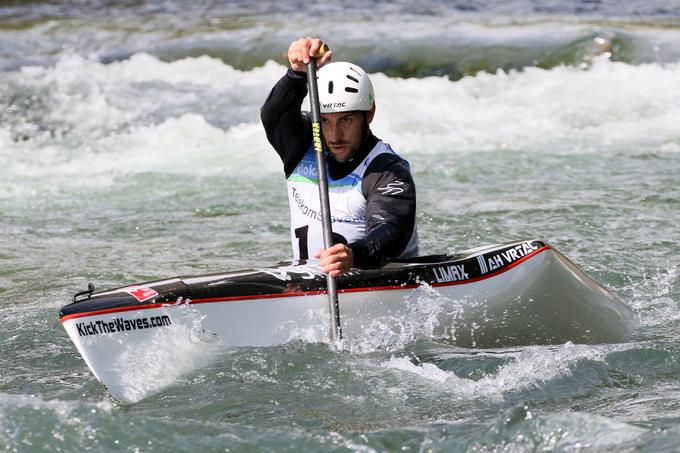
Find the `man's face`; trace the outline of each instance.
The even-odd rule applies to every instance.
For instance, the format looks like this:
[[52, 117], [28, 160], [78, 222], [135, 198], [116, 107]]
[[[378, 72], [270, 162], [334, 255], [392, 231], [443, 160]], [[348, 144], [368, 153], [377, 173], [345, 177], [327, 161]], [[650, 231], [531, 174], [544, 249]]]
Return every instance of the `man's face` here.
[[363, 137], [365, 118], [364, 112], [356, 111], [348, 112], [325, 113], [321, 115], [321, 123], [323, 135], [327, 145], [336, 160], [340, 162], [344, 162], [350, 158], [360, 145], [364, 137]]

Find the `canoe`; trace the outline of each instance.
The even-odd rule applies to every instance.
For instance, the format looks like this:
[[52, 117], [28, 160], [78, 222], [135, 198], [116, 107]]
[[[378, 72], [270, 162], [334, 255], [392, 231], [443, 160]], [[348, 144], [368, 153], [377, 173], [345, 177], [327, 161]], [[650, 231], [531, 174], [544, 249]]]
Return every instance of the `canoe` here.
[[[455, 346], [485, 348], [540, 344], [621, 342], [627, 339], [636, 325], [636, 316], [632, 309], [583, 272], [563, 254], [542, 240], [526, 240], [482, 247], [453, 254], [423, 256], [389, 264], [379, 269], [354, 269], [337, 279], [338, 297], [344, 341], [354, 341], [370, 335], [425, 335], [446, 341]], [[126, 364], [148, 361], [150, 344], [159, 353], [168, 340], [199, 329], [202, 335], [209, 334], [226, 347], [271, 346], [295, 340], [326, 341], [329, 327], [325, 276], [314, 262], [286, 262], [270, 267], [146, 282], [99, 292], [91, 285], [60, 310], [60, 321], [92, 372], [117, 399], [129, 402], [137, 398], [130, 395]]]

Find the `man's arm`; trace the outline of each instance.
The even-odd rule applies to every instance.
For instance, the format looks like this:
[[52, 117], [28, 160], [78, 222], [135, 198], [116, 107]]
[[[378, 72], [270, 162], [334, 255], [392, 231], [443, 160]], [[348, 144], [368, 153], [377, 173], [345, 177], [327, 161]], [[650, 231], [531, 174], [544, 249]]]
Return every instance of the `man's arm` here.
[[415, 185], [406, 162], [393, 155], [385, 154], [378, 156], [368, 167], [362, 185], [362, 190], [367, 201], [366, 213], [367, 223], [367, 236], [348, 245], [353, 251], [354, 267], [365, 268], [378, 267], [399, 256], [404, 250], [408, 244], [415, 227], [416, 203], [416, 196]]
[[[287, 55], [290, 66], [286, 74], [277, 83], [271, 91], [261, 109], [261, 119], [268, 139], [283, 161], [286, 178], [290, 175], [299, 161], [305, 153], [311, 138], [311, 127], [308, 120], [300, 113], [301, 105], [307, 92], [306, 81], [307, 64], [312, 56], [317, 54], [323, 43], [320, 39], [302, 38], [291, 43]], [[319, 68], [330, 60], [332, 52], [328, 51], [315, 63]]]
[[311, 138], [311, 127], [300, 111], [301, 105], [307, 92], [306, 81], [306, 75], [289, 69], [286, 74], [282, 77], [272, 89], [261, 109], [261, 118], [268, 140], [283, 161], [285, 175], [288, 177], [304, 154]]

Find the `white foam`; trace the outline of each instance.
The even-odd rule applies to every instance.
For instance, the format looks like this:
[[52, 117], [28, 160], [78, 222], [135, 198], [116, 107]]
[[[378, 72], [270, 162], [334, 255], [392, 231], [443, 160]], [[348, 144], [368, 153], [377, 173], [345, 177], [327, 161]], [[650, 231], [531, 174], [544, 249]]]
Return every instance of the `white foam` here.
[[72, 436], [87, 435], [91, 429], [90, 423], [97, 414], [107, 418], [111, 416], [113, 405], [108, 397], [98, 402], [67, 401], [61, 400], [46, 400], [37, 395], [15, 394], [0, 393], [0, 444], [6, 445], [19, 444], [25, 446], [21, 430], [10, 429], [18, 424], [24, 425], [29, 418], [37, 423], [46, 423], [55, 428], [53, 432], [56, 440], [64, 440], [58, 435], [68, 435]]
[[[51, 188], [66, 184], [101, 184], [108, 179], [91, 176], [156, 172], [194, 176], [239, 174], [260, 177], [281, 172], [281, 162], [267, 141], [259, 120], [259, 107], [285, 67], [272, 62], [249, 71], [241, 71], [210, 57], [188, 58], [168, 63], [143, 53], [108, 65], [67, 53], [52, 67], [29, 67], [10, 75], [11, 82], [20, 89], [41, 94], [44, 111], [39, 123], [20, 126], [32, 134], [29, 141], [12, 141], [7, 126], [0, 130], [0, 160], [7, 163], [1, 171], [10, 178], [27, 177], [49, 178]], [[420, 79], [390, 78], [382, 74], [372, 75], [377, 95], [377, 112], [372, 129], [419, 168], [418, 155], [441, 153], [445, 155], [485, 151], [521, 150], [541, 152], [680, 152], [680, 65], [630, 65], [599, 58], [588, 71], [573, 67], [527, 68], [521, 72], [481, 74], [454, 82], [440, 76]], [[37, 132], [49, 125], [51, 132]]]
[[435, 365], [430, 363], [424, 363], [420, 365], [415, 365], [408, 357], [403, 357], [401, 358], [393, 358], [386, 362], [384, 366], [387, 368], [396, 369], [415, 374], [421, 377], [435, 382], [442, 383], [455, 376], [455, 374], [441, 369]]
[[109, 64], [104, 64], [68, 53], [61, 56], [53, 67], [23, 67], [20, 76], [23, 85], [35, 89], [46, 89], [50, 91], [48, 117], [56, 121], [65, 122], [76, 128], [87, 130], [91, 128], [110, 130], [121, 124], [143, 118], [150, 113], [178, 107], [198, 108], [207, 103], [229, 102], [232, 109], [248, 105], [254, 113], [268, 92], [261, 87], [272, 84], [280, 74], [280, 67], [272, 62], [247, 72], [237, 70], [219, 60], [208, 57], [188, 58], [168, 63], [146, 54], [135, 54], [129, 59]]
[[88, 168], [94, 173], [115, 171], [123, 174], [149, 172], [202, 176], [217, 175], [230, 175], [235, 168], [239, 168], [239, 175], [245, 177], [251, 173], [260, 174], [264, 171], [275, 172], [281, 169], [282, 165], [278, 159], [253, 159], [253, 154], [265, 154], [269, 152], [263, 145], [265, 141], [263, 129], [257, 124], [238, 124], [224, 130], [210, 124], [201, 115], [185, 114], [178, 118], [171, 118], [158, 125], [135, 128], [129, 133], [108, 137], [98, 143], [101, 152], [88, 154], [84, 160], [69, 163], [69, 167], [61, 170], [78, 172]]
[[446, 298], [427, 284], [422, 284], [406, 297], [406, 312], [388, 313], [370, 320], [361, 326], [361, 334], [352, 339], [344, 340], [343, 346], [354, 353], [368, 353], [378, 351], [386, 352], [400, 350], [421, 338], [429, 339], [442, 337], [448, 339], [450, 334], [449, 330], [454, 328], [456, 319], [462, 312], [464, 305], [459, 301]]
[[204, 331], [201, 326], [202, 315], [189, 306], [183, 305], [174, 308], [172, 329], [158, 329], [150, 341], [140, 344], [131, 345], [117, 359], [113, 369], [118, 376], [110, 381], [116, 383], [116, 388], [110, 388], [111, 393], [123, 402], [136, 403], [176, 383], [181, 377], [194, 370], [207, 365], [216, 357], [222, 342], [213, 334]]
[[[83, 405], [110, 414], [113, 408], [111, 401], [107, 399], [97, 402], [68, 401], [60, 400], [45, 400], [36, 395], [14, 394], [0, 393], [0, 406], [27, 407], [36, 410], [41, 410], [45, 409], [53, 411], [61, 417], [64, 422], [68, 421], [74, 410], [81, 408]], [[5, 411], [0, 411], [1, 416]]]
[[410, 79], [406, 80], [389, 78], [381, 74], [373, 75], [376, 87], [377, 110], [374, 131], [404, 153], [451, 153], [476, 151], [521, 150], [540, 152], [593, 152], [650, 149], [658, 149], [680, 141], [680, 65], [659, 66], [654, 64], [634, 66], [598, 58], [589, 71], [573, 67], [558, 67], [548, 70], [532, 67], [520, 72], [483, 73], [455, 82], [442, 78]]
[[434, 382], [440, 390], [466, 398], [480, 398], [501, 399], [505, 393], [538, 385], [569, 374], [571, 365], [580, 360], [591, 360], [600, 361], [619, 346], [597, 346], [575, 345], [569, 342], [559, 347], [527, 347], [517, 354], [513, 354], [512, 359], [493, 373], [476, 380], [458, 377], [454, 372], [443, 370], [432, 363], [414, 364], [406, 357], [393, 357], [382, 365], [386, 368], [404, 371]]
[[680, 319], [680, 312], [678, 312], [677, 305], [672, 296], [674, 284], [680, 275], [680, 270], [676, 264], [666, 269], [659, 269], [655, 274], [650, 276], [644, 275], [642, 280], [633, 284], [631, 289], [633, 297], [630, 305], [638, 311], [641, 326], [652, 327], [671, 325], [672, 322]]
[[[515, 452], [528, 451], [620, 451], [639, 443], [635, 441], [640, 437], [645, 435], [649, 430], [610, 418], [583, 412], [567, 412], [542, 414], [536, 416], [525, 408], [513, 410], [503, 424], [498, 423], [492, 428], [493, 432], [500, 432], [501, 437], [506, 431], [517, 432], [517, 423], [525, 424], [518, 435], [508, 435], [508, 441], [503, 443], [503, 451]], [[522, 434], [530, 431], [530, 435]], [[481, 445], [475, 445], [482, 450]]]
[[[269, 64], [245, 74], [217, 60], [206, 57], [190, 58], [168, 64], [148, 55], [135, 55], [131, 59], [106, 65], [69, 54], [61, 57], [53, 68], [29, 67], [21, 71], [21, 87], [50, 93], [44, 102], [49, 103], [41, 120], [53, 126], [53, 132], [34, 135], [32, 140], [24, 142], [11, 142], [8, 129], [0, 131], [0, 140], [13, 174], [27, 176], [74, 176], [116, 172], [120, 173], [159, 172], [195, 175], [222, 174], [237, 168], [243, 176], [256, 169], [258, 174], [280, 171], [281, 163], [270, 148], [257, 118], [258, 107], [281, 70], [276, 64]], [[213, 125], [199, 111], [205, 111], [206, 102], [228, 104], [230, 108], [224, 110], [230, 119], [223, 124]], [[252, 158], [261, 154], [270, 158]], [[158, 116], [161, 121], [148, 120]]]

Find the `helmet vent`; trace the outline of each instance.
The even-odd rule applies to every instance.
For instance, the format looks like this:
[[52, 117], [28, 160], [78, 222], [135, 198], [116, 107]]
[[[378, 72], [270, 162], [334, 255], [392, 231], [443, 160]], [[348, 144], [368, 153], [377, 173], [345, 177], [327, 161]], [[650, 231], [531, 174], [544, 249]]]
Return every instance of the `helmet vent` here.
[[345, 87], [345, 91], [347, 92], [354, 93], [358, 93], [358, 89], [351, 87]]
[[329, 81], [328, 86], [328, 90], [329, 94], [332, 94], [333, 92], [333, 81], [331, 81], [333, 80]]
[[346, 77], [351, 80], [357, 83], [359, 83], [359, 80], [351, 75], [347, 74], [347, 76]]

